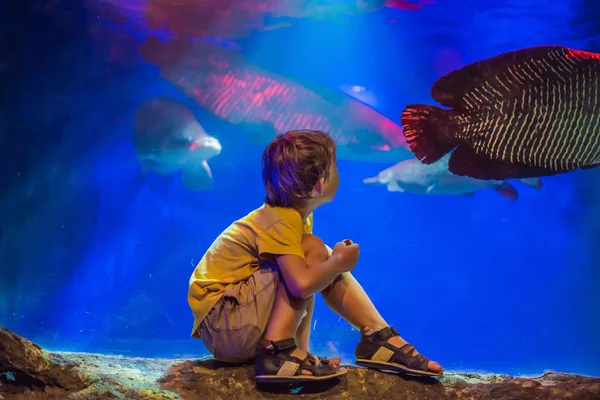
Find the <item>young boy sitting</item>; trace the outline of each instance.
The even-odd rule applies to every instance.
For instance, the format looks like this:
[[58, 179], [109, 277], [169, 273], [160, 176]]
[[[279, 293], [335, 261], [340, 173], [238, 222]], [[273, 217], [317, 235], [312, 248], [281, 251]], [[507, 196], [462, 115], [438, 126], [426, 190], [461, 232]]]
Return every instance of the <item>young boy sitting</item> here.
[[231, 363], [247, 362], [254, 359], [257, 382], [265, 382], [330, 379], [345, 374], [346, 370], [339, 366], [341, 360], [314, 356], [308, 352], [309, 339], [315, 292], [320, 292], [329, 307], [362, 333], [355, 351], [356, 364], [367, 367], [432, 376], [442, 376], [442, 367], [421, 355], [384, 320], [363, 289], [350, 272], [354, 269], [359, 257], [359, 245], [348, 240], [337, 243], [332, 250], [312, 233], [313, 211], [321, 205], [333, 200], [339, 185], [335, 144], [329, 135], [321, 131], [298, 130], [278, 135], [264, 150], [262, 162], [262, 177], [266, 192], [265, 204], [232, 224], [215, 240], [198, 264], [190, 278], [188, 300], [195, 318], [191, 336], [201, 339], [216, 359]]

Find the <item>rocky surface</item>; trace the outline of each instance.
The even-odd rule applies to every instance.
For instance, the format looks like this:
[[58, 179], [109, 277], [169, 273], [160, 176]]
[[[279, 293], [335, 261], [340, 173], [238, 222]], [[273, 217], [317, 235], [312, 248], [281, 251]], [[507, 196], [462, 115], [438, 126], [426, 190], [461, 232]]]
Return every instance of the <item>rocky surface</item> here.
[[318, 399], [414, 399], [423, 400], [446, 399], [516, 399], [520, 400], [539, 399], [555, 399], [594, 400], [600, 399], [600, 379], [559, 373], [548, 373], [536, 378], [514, 378], [503, 375], [479, 375], [447, 372], [443, 379], [422, 379], [388, 374], [349, 366], [349, 374], [340, 380], [327, 383], [299, 386], [281, 385], [256, 388], [252, 367], [246, 366], [234, 366], [224, 365], [211, 359], [187, 360], [146, 359], [78, 353], [49, 352], [5, 329], [0, 328], [0, 400], [17, 399], [184, 399], [272, 399], [296, 397]]

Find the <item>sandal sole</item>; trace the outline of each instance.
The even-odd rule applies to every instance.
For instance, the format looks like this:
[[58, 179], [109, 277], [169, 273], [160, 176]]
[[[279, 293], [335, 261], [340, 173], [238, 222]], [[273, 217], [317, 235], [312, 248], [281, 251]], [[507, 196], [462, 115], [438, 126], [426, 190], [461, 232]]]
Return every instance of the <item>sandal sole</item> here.
[[378, 362], [369, 360], [356, 360], [356, 364], [360, 366], [379, 370], [383, 370], [417, 375], [421, 376], [434, 377], [443, 377], [443, 373], [436, 373], [419, 370], [414, 370], [409, 368], [403, 367], [398, 364], [382, 362]]
[[324, 381], [340, 377], [347, 374], [347, 370], [345, 368], [340, 370], [334, 374], [322, 376], [306, 375], [288, 376], [266, 375], [255, 376], [256, 381], [260, 383], [280, 383], [301, 382], [305, 382]]

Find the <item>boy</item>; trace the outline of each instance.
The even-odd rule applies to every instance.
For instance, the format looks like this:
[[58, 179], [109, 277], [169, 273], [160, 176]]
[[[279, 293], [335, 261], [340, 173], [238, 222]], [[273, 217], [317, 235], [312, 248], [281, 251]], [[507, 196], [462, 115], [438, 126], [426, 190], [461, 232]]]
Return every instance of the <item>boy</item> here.
[[314, 356], [308, 352], [308, 348], [315, 293], [320, 291], [329, 307], [361, 332], [361, 340], [355, 350], [356, 364], [378, 369], [402, 371], [431, 376], [441, 376], [443, 368], [421, 355], [386, 323], [362, 288], [350, 273], [358, 261], [359, 245], [348, 240], [337, 243], [332, 250], [312, 233], [313, 211], [321, 205], [333, 200], [339, 185], [335, 144], [329, 135], [321, 131], [299, 130], [278, 135], [264, 150], [262, 162], [262, 177], [266, 192], [265, 204], [229, 226], [212, 244], [196, 268], [190, 280], [188, 300], [195, 318], [192, 336], [201, 339], [215, 358], [227, 362], [244, 362], [254, 359], [257, 382], [277, 382], [330, 379], [347, 373], [339, 365], [341, 360]]

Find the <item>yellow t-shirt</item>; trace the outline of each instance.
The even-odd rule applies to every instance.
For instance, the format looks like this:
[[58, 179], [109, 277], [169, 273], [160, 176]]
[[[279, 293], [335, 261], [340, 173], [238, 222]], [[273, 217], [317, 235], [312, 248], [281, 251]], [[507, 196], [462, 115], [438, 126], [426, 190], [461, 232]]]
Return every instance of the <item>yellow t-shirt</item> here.
[[312, 233], [313, 223], [313, 214], [303, 221], [301, 215], [295, 209], [289, 208], [274, 207], [264, 204], [259, 208], [253, 211], [244, 217], [232, 223], [212, 244], [196, 267], [189, 281], [188, 301], [194, 316], [194, 323], [192, 333], [192, 337], [198, 337], [197, 332], [198, 327], [214, 306], [221, 298], [227, 286], [247, 279], [260, 268], [261, 264], [266, 261], [274, 261], [273, 255], [292, 254], [304, 258], [302, 247], [302, 235]]

